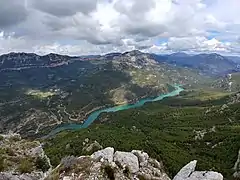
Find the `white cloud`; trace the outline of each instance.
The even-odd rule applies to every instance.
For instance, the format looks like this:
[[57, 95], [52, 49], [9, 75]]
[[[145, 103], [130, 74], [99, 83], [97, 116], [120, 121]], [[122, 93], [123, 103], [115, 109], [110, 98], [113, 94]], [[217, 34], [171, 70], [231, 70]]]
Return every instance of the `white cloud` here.
[[[201, 52], [212, 51], [232, 53], [240, 53], [239, 47], [240, 27], [239, 10], [240, 4], [240, 0], [210, 0], [135, 0], [72, 0], [68, 1], [60, 0], [44, 0], [40, 1], [36, 0], [14, 0], [10, 1], [0, 0], [4, 6], [0, 6], [0, 11], [10, 15], [6, 18], [0, 21], [0, 53], [4, 53], [12, 51], [22, 51], [44, 53], [53, 52], [67, 54], [92, 54], [131, 50], [137, 48], [145, 51], [158, 53], [178, 51], [190, 51]], [[9, 7], [16, 7], [14, 10]], [[17, 14], [20, 18], [15, 18]]]

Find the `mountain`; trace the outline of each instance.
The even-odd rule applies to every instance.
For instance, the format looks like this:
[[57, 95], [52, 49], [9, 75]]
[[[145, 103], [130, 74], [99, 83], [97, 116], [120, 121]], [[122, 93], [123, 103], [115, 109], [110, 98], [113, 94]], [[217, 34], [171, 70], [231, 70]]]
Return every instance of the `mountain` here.
[[60, 66], [66, 64], [70, 62], [70, 60], [74, 59], [75, 57], [66, 56], [55, 54], [52, 53], [44, 56], [40, 56], [33, 53], [8, 53], [10, 54], [5, 54], [0, 56], [0, 71], [13, 70], [19, 70], [29, 68], [51, 67]]
[[163, 93], [167, 93], [175, 89], [171, 84], [179, 83], [186, 87], [196, 88], [199, 87], [205, 87], [209, 88], [214, 78], [203, 75], [196, 70], [180, 67], [165, 63], [160, 63], [150, 54], [137, 51], [122, 53], [113, 53], [101, 56], [81, 57], [73, 57], [51, 54], [44, 56], [39, 56], [35, 54], [19, 53], [12, 53], [0, 56], [1, 61], [0, 72], [1, 77], [0, 82], [0, 132], [6, 133], [10, 130], [17, 132], [24, 136], [40, 136], [46, 134], [54, 128], [65, 123], [81, 123], [93, 112], [99, 109], [129, 103], [133, 103], [143, 98], [157, 96]]
[[[42, 148], [55, 169], [52, 175], [58, 177], [68, 179], [75, 175], [79, 176], [87, 171], [86, 176], [90, 174], [88, 170], [84, 171], [84, 167], [99, 167], [101, 171], [100, 175], [112, 174], [112, 166], [107, 166], [106, 173], [101, 174], [105, 168], [100, 168], [104, 163], [101, 158], [93, 161], [79, 161], [83, 155], [87, 155], [89, 148], [95, 152], [97, 147], [112, 147], [128, 154], [134, 149], [140, 149], [145, 152], [151, 157], [163, 163], [165, 168], [160, 173], [166, 172], [171, 178], [180, 171], [185, 173], [187, 168], [181, 169], [184, 165], [190, 162], [191, 171], [188, 176], [203, 176], [202, 172], [195, 173], [194, 168], [197, 160], [199, 170], [210, 170], [220, 172], [229, 180], [233, 180], [233, 173], [238, 177], [239, 171], [238, 153], [239, 149], [239, 120], [240, 94], [235, 92], [238, 91], [239, 73], [231, 73], [234, 63], [217, 54], [190, 55], [179, 53], [168, 56], [160, 56], [135, 50], [123, 53], [112, 53], [104, 55], [94, 56], [73, 57], [51, 54], [44, 56], [22, 53], [13, 53], [0, 56], [1, 61], [0, 82], [0, 132], [5, 134], [12, 131], [20, 134], [26, 141], [13, 138], [6, 141], [0, 135], [0, 168], [10, 167], [6, 173], [0, 173], [0, 179], [2, 176], [15, 175], [19, 178], [26, 175], [15, 174], [19, 165], [23, 173], [31, 169], [43, 176], [39, 167], [43, 167], [47, 169], [45, 160], [33, 157], [23, 153], [25, 149], [30, 153], [33, 147], [42, 152]], [[180, 84], [184, 90], [178, 96], [164, 99], [160, 101], [147, 103], [140, 107], [111, 113], [103, 113], [87, 128], [75, 131], [65, 131], [53, 136], [44, 136], [66, 124], [73, 127], [81, 125], [88, 117], [92, 118], [101, 111], [96, 111], [113, 107], [121, 109], [120, 105], [131, 104], [136, 105], [142, 99], [151, 99], [157, 96], [165, 97], [166, 93], [171, 94], [176, 88], [175, 84]], [[124, 178], [129, 175], [129, 168], [120, 167], [114, 162], [117, 166], [113, 174], [124, 173]], [[150, 175], [157, 176], [151, 172], [152, 164], [141, 170], [147, 170]], [[40, 140], [42, 143], [27, 143], [29, 139]], [[217, 64], [219, 62], [228, 66], [225, 70]], [[189, 65], [184, 65], [186, 58]], [[228, 70], [228, 75], [221, 76]], [[189, 61], [194, 57], [196, 62]], [[181, 63], [175, 64], [179, 58]], [[175, 63], [171, 62], [173, 58]]]
[[240, 56], [227, 56], [227, 58], [234, 62], [238, 64], [240, 64]]
[[239, 71], [238, 64], [227, 57], [225, 57], [215, 53], [209, 54], [188, 55], [184, 53], [177, 53], [173, 54], [164, 56], [158, 55], [154, 55], [157, 61], [160, 62], [165, 62], [170, 64], [174, 64], [178, 66], [191, 68], [194, 69], [201, 71], [203, 73], [211, 75], [220, 75], [225, 74], [236, 71]]

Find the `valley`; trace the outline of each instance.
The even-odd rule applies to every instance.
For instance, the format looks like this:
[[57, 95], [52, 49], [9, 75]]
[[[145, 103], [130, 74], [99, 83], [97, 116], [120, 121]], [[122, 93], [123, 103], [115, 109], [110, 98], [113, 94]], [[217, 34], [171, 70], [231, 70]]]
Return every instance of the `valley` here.
[[[6, 132], [12, 130], [26, 136], [36, 137], [47, 134], [53, 129], [63, 124], [78, 123], [82, 124], [89, 114], [97, 110], [123, 104], [132, 103], [144, 98], [157, 96], [175, 90], [170, 84], [182, 84], [184, 88], [188, 88], [211, 87], [211, 82], [217, 78], [205, 75], [201, 75], [199, 71], [184, 67], [177, 67], [170, 64], [157, 62], [151, 54], [146, 54], [139, 51], [133, 51], [121, 54], [105, 55], [98, 59], [91, 59], [55, 55], [51, 54], [43, 57], [32, 54], [15, 54], [3, 55], [0, 68], [5, 70], [0, 72], [1, 76], [0, 85], [0, 112], [1, 116], [0, 127], [0, 132]], [[45, 67], [39, 68], [32, 67], [34, 62], [37, 65], [46, 65]], [[62, 65], [49, 67], [53, 62], [62, 63]], [[25, 67], [23, 69], [9, 69], [9, 68]], [[18, 62], [18, 58], [23, 59]]]
[[[0, 56], [0, 133], [5, 134], [9, 132], [19, 133], [23, 138], [40, 140], [46, 153], [54, 167], [58, 165], [63, 157], [70, 155], [79, 156], [86, 153], [83, 145], [87, 138], [93, 144], [96, 140], [104, 147], [110, 146], [123, 151], [130, 151], [134, 149], [142, 149], [150, 155], [163, 163], [168, 174], [173, 177], [183, 166], [194, 159], [198, 160], [199, 169], [210, 169], [220, 172], [228, 179], [233, 180], [233, 173], [238, 174], [237, 163], [240, 140], [239, 134], [240, 102], [240, 88], [239, 73], [235, 63], [219, 55], [201, 55], [197, 64], [192, 65], [189, 56], [183, 65], [184, 58], [177, 55], [168, 55], [172, 58], [167, 58], [134, 50], [129, 52], [108, 54], [100, 56], [92, 56], [74, 57], [51, 54], [44, 56], [39, 56], [35, 54], [19, 53], [11, 53], [7, 55]], [[221, 62], [229, 65], [227, 71], [220, 69], [218, 65], [213, 67], [218, 58]], [[203, 58], [211, 58], [207, 60]]]
[[208, 169], [222, 173], [225, 178], [231, 180], [235, 171], [233, 168], [238, 158], [238, 153], [240, 141], [239, 130], [239, 123], [240, 113], [239, 109], [240, 103], [239, 93], [232, 95], [223, 94], [217, 98], [208, 98], [209, 94], [196, 96], [198, 92], [194, 92], [195, 100], [191, 97], [193, 92], [182, 92], [179, 96], [165, 99], [161, 101], [149, 103], [139, 108], [126, 110], [113, 113], [104, 113], [98, 118], [97, 123], [86, 129], [75, 131], [63, 132], [51, 139], [46, 141], [45, 149], [53, 164], [58, 164], [60, 159], [67, 154], [77, 156], [85, 153], [83, 143], [85, 139], [89, 139], [91, 144], [95, 140], [105, 147], [111, 146], [119, 149], [123, 151], [128, 151], [132, 149], [141, 149], [157, 159], [162, 161], [167, 171], [170, 176], [176, 174], [183, 165], [190, 160], [194, 159], [198, 160], [199, 166], [199, 170]]

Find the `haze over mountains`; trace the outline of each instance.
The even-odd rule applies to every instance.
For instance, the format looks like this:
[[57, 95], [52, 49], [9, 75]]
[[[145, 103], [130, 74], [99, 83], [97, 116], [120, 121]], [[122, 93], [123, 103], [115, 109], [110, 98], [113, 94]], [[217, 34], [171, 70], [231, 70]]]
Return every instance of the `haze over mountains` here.
[[154, 54], [142, 53], [136, 50], [126, 53], [112, 53], [104, 55], [93, 55], [74, 57], [63, 55], [53, 54], [49, 54], [44, 56], [40, 56], [32, 53], [13, 53], [5, 54], [0, 56], [0, 69], [3, 70], [11, 69], [35, 67], [48, 66], [59, 66], [73, 61], [80, 60], [84, 61], [89, 60], [109, 60], [117, 58], [126, 54], [133, 56], [143, 54], [151, 56], [155, 61], [160, 62], [164, 62], [170, 64], [176, 65], [182, 67], [186, 67], [198, 70], [203, 73], [215, 75], [223, 75], [228, 73], [235, 72], [240, 70], [240, 57], [236, 56], [223, 56], [215, 53], [209, 54], [202, 54], [192, 55], [184, 53], [175, 53], [167, 55], [158, 55]]

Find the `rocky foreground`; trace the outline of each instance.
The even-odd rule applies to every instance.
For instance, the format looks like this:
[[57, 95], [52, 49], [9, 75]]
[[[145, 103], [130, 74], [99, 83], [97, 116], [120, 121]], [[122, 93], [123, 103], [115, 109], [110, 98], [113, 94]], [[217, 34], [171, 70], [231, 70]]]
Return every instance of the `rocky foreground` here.
[[[63, 158], [60, 164], [53, 170], [52, 167], [42, 148], [41, 144], [38, 141], [30, 142], [22, 140], [20, 136], [15, 134], [9, 135], [1, 135], [0, 143], [1, 147], [0, 166], [0, 180], [79, 180], [95, 180], [99, 179], [104, 180], [161, 180], [171, 180], [164, 170], [163, 164], [154, 159], [150, 158], [148, 154], [139, 150], [135, 150], [128, 152], [115, 151], [111, 146], [95, 152], [89, 156], [82, 156], [78, 157], [70, 156]], [[197, 161], [192, 161], [181, 169], [177, 175], [172, 180], [223, 180], [223, 176], [219, 173], [210, 171], [195, 171]]]

